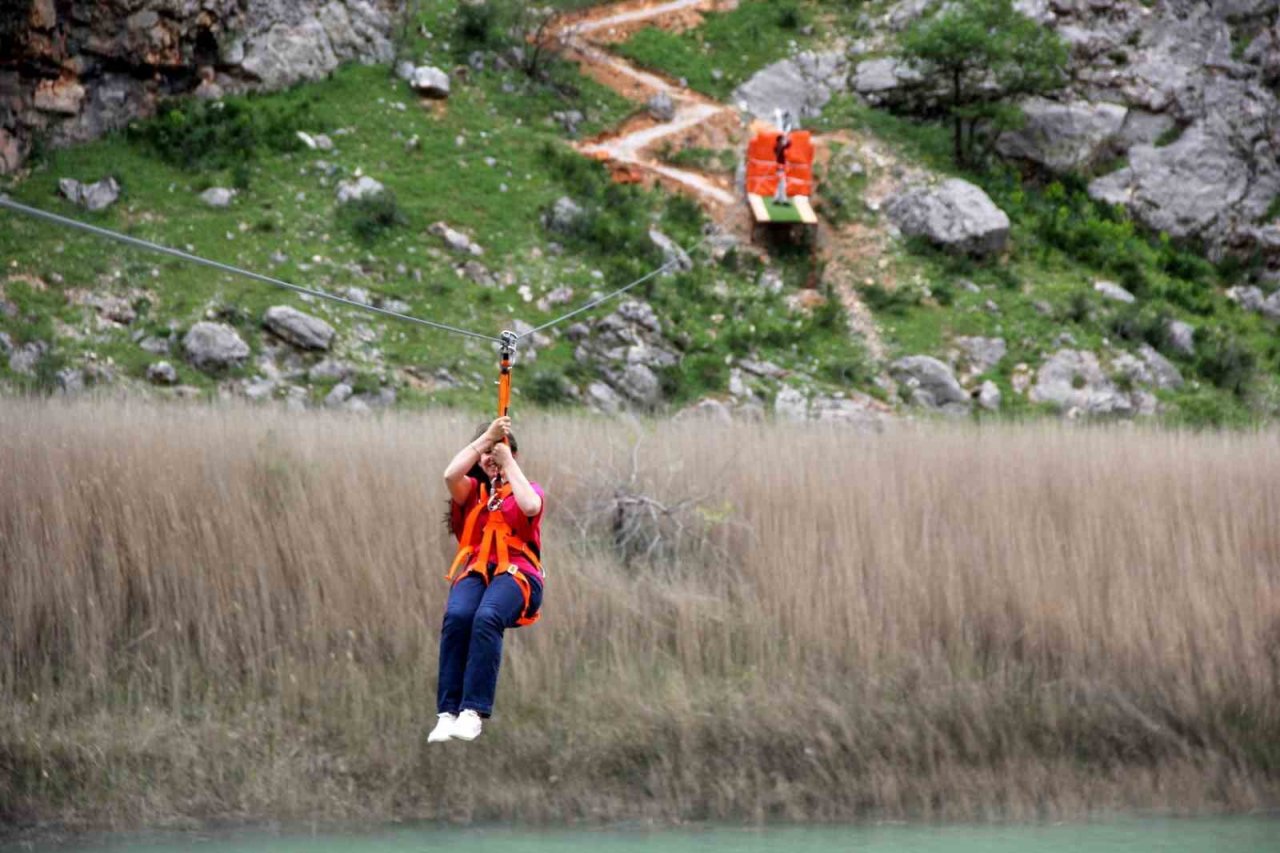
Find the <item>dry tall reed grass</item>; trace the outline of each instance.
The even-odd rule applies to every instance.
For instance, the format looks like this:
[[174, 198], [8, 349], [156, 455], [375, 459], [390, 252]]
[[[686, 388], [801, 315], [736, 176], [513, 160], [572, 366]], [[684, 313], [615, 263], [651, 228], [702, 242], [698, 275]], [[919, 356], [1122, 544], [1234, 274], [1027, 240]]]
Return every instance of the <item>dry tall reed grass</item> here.
[[433, 721], [436, 641], [450, 553], [439, 474], [474, 422], [451, 413], [360, 418], [263, 410], [4, 400], [0, 414], [0, 822], [33, 818], [121, 826], [221, 817], [434, 818], [481, 820], [976, 818], [1058, 817], [1127, 807], [1196, 811], [1274, 806], [1280, 786], [1280, 438], [1275, 434], [1190, 434], [1115, 428], [905, 428], [874, 436], [791, 426], [632, 425], [574, 417], [524, 417], [519, 425], [525, 469], [549, 491], [545, 537], [549, 579], [544, 620], [510, 636], [494, 719], [476, 744], [426, 748], [422, 735]]

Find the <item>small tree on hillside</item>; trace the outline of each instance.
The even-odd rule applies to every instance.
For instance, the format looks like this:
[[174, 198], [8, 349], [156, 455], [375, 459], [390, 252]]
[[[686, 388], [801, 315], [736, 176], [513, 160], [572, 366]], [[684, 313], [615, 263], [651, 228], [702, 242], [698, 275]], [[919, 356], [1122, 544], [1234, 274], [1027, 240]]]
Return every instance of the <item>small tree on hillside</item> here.
[[926, 86], [939, 93], [938, 105], [952, 121], [956, 163], [972, 163], [975, 131], [981, 124], [996, 133], [1021, 123], [1022, 113], [1012, 101], [1019, 97], [1051, 91], [1062, 86], [1068, 51], [1057, 34], [1014, 9], [1011, 0], [956, 0], [919, 19], [900, 34], [898, 56], [922, 75]]
[[551, 27], [564, 6], [572, 7], [574, 3], [542, 6], [532, 5], [522, 0], [480, 0], [459, 5], [454, 36], [454, 50], [459, 61], [465, 61], [472, 50], [509, 51], [518, 56], [517, 66], [530, 78], [539, 79], [544, 78], [548, 66], [559, 53], [560, 45], [551, 36]]

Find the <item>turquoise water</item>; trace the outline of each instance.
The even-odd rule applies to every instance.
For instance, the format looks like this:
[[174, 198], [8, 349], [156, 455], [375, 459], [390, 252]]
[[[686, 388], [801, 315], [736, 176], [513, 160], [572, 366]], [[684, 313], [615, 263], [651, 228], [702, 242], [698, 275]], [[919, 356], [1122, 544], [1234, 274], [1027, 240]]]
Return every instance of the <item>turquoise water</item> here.
[[696, 830], [522, 830], [507, 828], [461, 829], [407, 829], [361, 834], [311, 834], [238, 831], [222, 834], [196, 833], [154, 833], [123, 835], [52, 845], [0, 845], [0, 850], [72, 853], [165, 853], [196, 850], [205, 853], [428, 853], [435, 851], [467, 851], [471, 853], [551, 853], [555, 851], [603, 851], [607, 853], [630, 853], [659, 850], [672, 853], [945, 853], [1110, 853], [1146, 851], [1213, 853], [1280, 852], [1280, 817], [1238, 817], [1234, 818], [1136, 820], [1110, 823], [996, 826], [937, 826], [897, 825], [802, 828], [741, 829], [714, 827]]

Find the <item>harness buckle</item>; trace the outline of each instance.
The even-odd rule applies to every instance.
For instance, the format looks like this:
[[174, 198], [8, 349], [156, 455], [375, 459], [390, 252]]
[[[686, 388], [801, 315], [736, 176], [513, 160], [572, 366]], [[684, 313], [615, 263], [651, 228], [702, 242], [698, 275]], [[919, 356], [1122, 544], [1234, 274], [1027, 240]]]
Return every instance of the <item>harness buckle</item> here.
[[502, 498], [499, 497], [498, 489], [495, 488], [494, 493], [489, 497], [486, 508], [489, 512], [496, 512], [501, 508], [502, 502]]

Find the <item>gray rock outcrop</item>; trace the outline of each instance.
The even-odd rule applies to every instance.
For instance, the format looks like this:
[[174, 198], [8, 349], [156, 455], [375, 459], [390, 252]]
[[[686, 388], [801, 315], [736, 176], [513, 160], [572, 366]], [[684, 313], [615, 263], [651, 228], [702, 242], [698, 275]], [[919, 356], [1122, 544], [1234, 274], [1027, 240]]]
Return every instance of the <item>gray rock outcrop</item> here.
[[[1022, 103], [1027, 125], [996, 140], [998, 152], [1039, 164], [1051, 172], [1087, 171], [1119, 156], [1128, 159], [1123, 169], [1094, 179], [1088, 191], [1096, 200], [1125, 206], [1138, 222], [1179, 239], [1204, 240], [1213, 260], [1260, 251], [1273, 267], [1280, 267], [1280, 239], [1269, 240], [1264, 215], [1280, 189], [1280, 98], [1275, 88], [1280, 76], [1280, 33], [1275, 0], [1208, 3], [1192, 0], [1018, 0], [1019, 10], [1058, 32], [1069, 49], [1068, 85], [1050, 99], [1034, 98]], [[854, 86], [873, 102], [937, 101], [937, 89], [907, 84], [893, 58], [881, 58], [859, 64]], [[876, 21], [885, 29], [895, 29], [923, 14], [922, 0], [902, 0]], [[1172, 141], [1168, 136], [1180, 128], [1182, 134]]]
[[1126, 107], [1110, 103], [1095, 103], [1079, 100], [1060, 103], [1036, 96], [1020, 103], [1026, 121], [1022, 128], [1002, 134], [997, 141], [996, 148], [1003, 156], [1027, 160], [1039, 164], [1056, 174], [1086, 169], [1103, 158], [1113, 155], [1128, 111]]
[[998, 253], [1006, 247], [1010, 224], [1008, 216], [978, 187], [962, 179], [952, 178], [934, 187], [916, 187], [890, 200], [885, 208], [886, 213], [904, 234], [923, 237], [947, 249], [978, 255]]
[[[679, 358], [674, 348], [663, 336], [661, 323], [650, 305], [638, 300], [626, 300], [615, 311], [593, 322], [590, 329], [571, 327], [565, 335], [578, 342], [574, 354], [575, 361], [596, 365], [602, 382], [612, 390], [623, 405], [629, 404], [642, 409], [654, 408], [663, 400], [659, 371], [677, 365]], [[587, 400], [601, 409], [608, 410], [607, 396], [589, 386], [586, 390]]]
[[178, 375], [176, 370], [168, 361], [159, 361], [149, 365], [146, 372], [146, 379], [153, 384], [170, 386], [176, 384], [178, 380]]
[[1170, 320], [1166, 329], [1166, 337], [1169, 347], [1175, 352], [1185, 356], [1194, 356], [1195, 352], [1194, 337], [1195, 331], [1193, 327], [1182, 321]]
[[250, 353], [250, 348], [233, 327], [225, 324], [201, 321], [192, 326], [183, 339], [183, 349], [188, 361], [198, 369], [208, 371], [242, 366]]
[[1145, 365], [1151, 378], [1151, 383], [1158, 389], [1176, 389], [1182, 387], [1184, 380], [1179, 370], [1161, 354], [1148, 344], [1143, 343], [1139, 348], [1138, 355]]
[[381, 195], [386, 191], [384, 185], [371, 177], [364, 175], [356, 179], [339, 182], [336, 192], [336, 200], [338, 204], [345, 204], [351, 202], [374, 198]]
[[74, 204], [90, 211], [100, 211], [115, 203], [119, 197], [120, 187], [114, 177], [108, 177], [90, 184], [84, 184], [74, 179], [68, 178], [60, 179], [58, 185], [60, 194]]
[[200, 193], [200, 197], [201, 201], [210, 207], [217, 208], [224, 208], [229, 206], [237, 194], [236, 190], [222, 187], [211, 187]]
[[50, 350], [49, 344], [44, 341], [32, 341], [17, 347], [13, 347], [9, 353], [8, 362], [9, 369], [16, 373], [24, 375], [34, 375], [37, 364]]
[[422, 66], [414, 69], [409, 79], [409, 83], [412, 89], [421, 96], [432, 99], [447, 99], [450, 94], [450, 79], [444, 71], [431, 66]]
[[969, 411], [971, 403], [970, 396], [965, 392], [948, 366], [937, 359], [929, 356], [917, 355], [902, 358], [892, 363], [889, 368], [891, 376], [903, 386], [903, 396], [915, 405], [952, 414], [962, 414]]
[[852, 89], [873, 103], [879, 103], [893, 99], [892, 95], [901, 88], [919, 83], [922, 79], [921, 75], [907, 64], [894, 57], [880, 57], [859, 62], [853, 74]]
[[663, 264], [666, 268], [665, 274], [669, 275], [678, 272], [687, 272], [693, 269], [693, 262], [685, 250], [669, 237], [657, 230], [651, 228], [648, 232], [649, 239], [659, 248], [663, 256]]
[[587, 214], [583, 207], [571, 198], [567, 196], [562, 196], [556, 200], [549, 211], [545, 214], [543, 219], [544, 225], [548, 231], [565, 236], [573, 235], [585, 222]]
[[1002, 401], [1002, 394], [999, 388], [993, 381], [987, 380], [982, 383], [976, 398], [979, 407], [987, 411], [999, 411]]
[[437, 222], [428, 227], [428, 232], [441, 238], [450, 250], [475, 256], [482, 256], [484, 252], [483, 248], [466, 235], [454, 229], [443, 222]]
[[263, 323], [265, 328], [291, 345], [304, 349], [323, 351], [330, 349], [335, 333], [334, 329], [327, 322], [288, 306], [279, 305], [270, 307], [264, 314]]
[[1267, 296], [1258, 286], [1235, 286], [1227, 290], [1227, 296], [1244, 310], [1251, 313], [1258, 313], [1270, 320], [1280, 321], [1280, 289]]
[[966, 375], [975, 377], [990, 370], [1003, 360], [1007, 352], [1007, 344], [1003, 338], [974, 336], [962, 336], [954, 340], [961, 353]]
[[851, 392], [842, 396], [815, 395], [811, 397], [795, 387], [783, 385], [774, 397], [773, 410], [776, 419], [794, 422], [816, 422], [844, 425], [867, 431], [878, 431], [892, 418], [887, 405], [867, 395], [857, 392]]
[[658, 122], [669, 122], [675, 117], [676, 109], [673, 100], [666, 91], [659, 91], [649, 98], [646, 104], [647, 113]]
[[847, 60], [842, 52], [819, 53], [803, 52], [791, 58], [774, 63], [759, 71], [735, 89], [729, 101], [758, 118], [773, 122], [776, 109], [789, 112], [798, 119], [816, 116], [835, 93], [846, 91], [848, 82]]
[[1067, 417], [1092, 416], [1109, 416], [1130, 417], [1139, 411], [1130, 395], [1120, 391], [1103, 370], [1096, 355], [1088, 351], [1065, 349], [1055, 353], [1042, 364], [1036, 375], [1036, 380], [1029, 392], [1029, 399], [1033, 402], [1049, 404]]
[[687, 407], [674, 415], [671, 419], [676, 422], [687, 421], [704, 421], [721, 425], [727, 425], [732, 423], [733, 419], [731, 411], [728, 406], [718, 400], [711, 398], [705, 398], [692, 405]]
[[1136, 302], [1136, 297], [1129, 291], [1118, 284], [1104, 280], [1094, 281], [1094, 290], [1109, 300], [1129, 304]]

